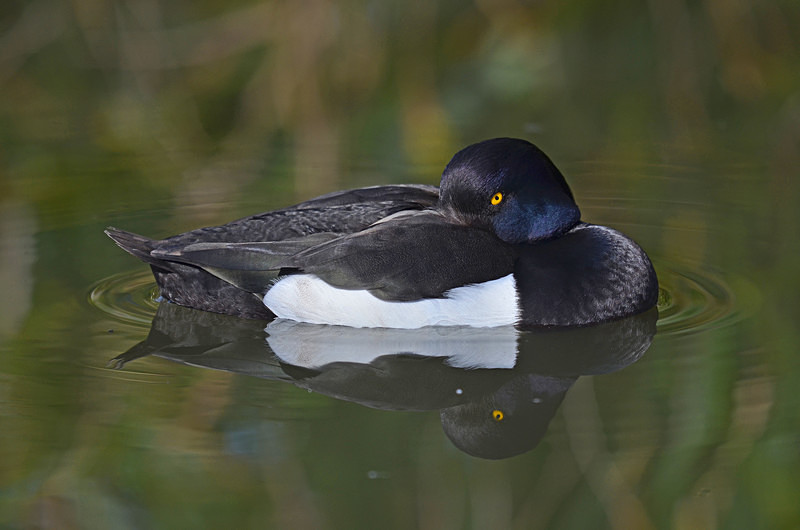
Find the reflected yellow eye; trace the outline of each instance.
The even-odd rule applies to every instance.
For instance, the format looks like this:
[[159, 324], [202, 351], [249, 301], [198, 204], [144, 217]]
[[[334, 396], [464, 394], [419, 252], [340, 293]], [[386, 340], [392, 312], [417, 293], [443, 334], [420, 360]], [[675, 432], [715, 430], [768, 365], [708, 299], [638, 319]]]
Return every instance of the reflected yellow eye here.
[[492, 415], [493, 419], [498, 422], [503, 420], [504, 416], [503, 412], [500, 410], [493, 410]]
[[499, 192], [498, 191], [491, 199], [491, 203], [492, 205], [496, 205], [500, 203], [503, 199], [503, 194]]

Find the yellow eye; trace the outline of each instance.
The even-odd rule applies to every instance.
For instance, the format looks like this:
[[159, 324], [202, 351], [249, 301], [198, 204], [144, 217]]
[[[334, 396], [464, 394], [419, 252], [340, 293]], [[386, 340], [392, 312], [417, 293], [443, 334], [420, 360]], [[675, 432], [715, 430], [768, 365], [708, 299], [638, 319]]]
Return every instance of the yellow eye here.
[[491, 200], [491, 205], [496, 205], [503, 201], [503, 194], [499, 192], [498, 192], [496, 193], [495, 193]]
[[500, 410], [493, 410], [492, 415], [493, 419], [498, 422], [503, 420], [504, 416], [503, 412]]

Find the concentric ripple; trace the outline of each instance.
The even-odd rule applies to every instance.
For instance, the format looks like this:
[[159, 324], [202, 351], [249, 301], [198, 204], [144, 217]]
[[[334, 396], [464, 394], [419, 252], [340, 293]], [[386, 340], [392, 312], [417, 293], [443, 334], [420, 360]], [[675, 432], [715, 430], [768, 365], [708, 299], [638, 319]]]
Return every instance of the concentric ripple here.
[[117, 274], [106, 278], [93, 285], [88, 294], [88, 302], [114, 319], [120, 322], [137, 326], [149, 327], [158, 305], [159, 292], [154, 280], [148, 269], [133, 273], [129, 272]]
[[[677, 265], [661, 263], [658, 272], [661, 289], [659, 301], [659, 315], [658, 328], [660, 334], [679, 334], [699, 331], [728, 323], [738, 318], [735, 306], [735, 295], [722, 277], [692, 270]], [[88, 295], [89, 303], [118, 321], [137, 326], [149, 326], [158, 305], [158, 290], [150, 273], [146, 271], [122, 273], [104, 279], [92, 286]]]
[[739, 317], [736, 311], [734, 292], [720, 276], [691, 270], [670, 264], [658, 268], [660, 288], [658, 334], [677, 334], [700, 331], [730, 323]]

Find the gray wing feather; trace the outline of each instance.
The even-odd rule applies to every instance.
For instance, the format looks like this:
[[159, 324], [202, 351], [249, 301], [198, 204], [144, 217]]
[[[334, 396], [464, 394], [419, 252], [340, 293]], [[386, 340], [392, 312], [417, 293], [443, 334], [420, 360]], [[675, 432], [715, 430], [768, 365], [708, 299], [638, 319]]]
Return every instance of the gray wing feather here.
[[427, 211], [414, 216], [407, 216], [377, 224], [361, 232], [336, 239], [305, 250], [292, 257], [288, 266], [317, 276], [334, 286], [346, 289], [366, 289], [382, 300], [407, 301], [444, 296], [447, 291], [458, 286], [497, 279], [513, 272], [516, 250], [486, 230], [453, 223], [435, 212]]
[[282, 241], [234, 243], [216, 242], [204, 242], [190, 244], [182, 248], [160, 249], [152, 250], [151, 255], [155, 258], [187, 264], [199, 267], [216, 276], [244, 290], [255, 293], [264, 293], [282, 268], [286, 267], [289, 259], [299, 252], [324, 242], [336, 239], [338, 235], [327, 233], [318, 233], [305, 237]]
[[249, 292], [264, 293], [279, 273], [298, 272], [313, 274], [337, 288], [368, 290], [377, 297], [387, 300], [407, 301], [444, 296], [447, 291], [458, 286], [497, 279], [513, 272], [515, 249], [486, 230], [453, 223], [434, 211], [423, 211], [413, 215], [406, 215], [373, 225], [362, 231], [342, 236], [324, 233], [279, 242], [223, 243], [195, 243], [179, 249], [153, 251], [153, 255], [161, 259], [190, 264], [201, 268]]

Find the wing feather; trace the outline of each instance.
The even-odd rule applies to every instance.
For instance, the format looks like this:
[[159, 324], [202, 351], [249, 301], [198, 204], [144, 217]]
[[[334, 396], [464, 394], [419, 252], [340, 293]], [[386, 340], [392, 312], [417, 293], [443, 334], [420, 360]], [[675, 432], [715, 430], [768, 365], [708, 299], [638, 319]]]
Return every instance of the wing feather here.
[[364, 289], [384, 300], [407, 301], [444, 296], [447, 290], [467, 284], [479, 283], [499, 278], [513, 272], [516, 250], [486, 230], [454, 223], [434, 211], [425, 211], [413, 216], [406, 216], [374, 225], [365, 230], [312, 247], [293, 256], [290, 261], [292, 267], [306, 273], [314, 274], [333, 286], [346, 289]]
[[406, 301], [440, 297], [455, 287], [497, 279], [513, 272], [516, 250], [486, 230], [453, 222], [434, 210], [426, 210], [383, 221], [354, 234], [319, 233], [283, 241], [234, 243], [212, 242], [193, 243], [180, 248], [163, 248], [152, 251], [153, 257], [199, 267], [224, 280], [250, 292], [265, 293], [279, 274], [296, 272], [316, 275], [331, 285], [342, 289], [367, 290], [383, 300]]

